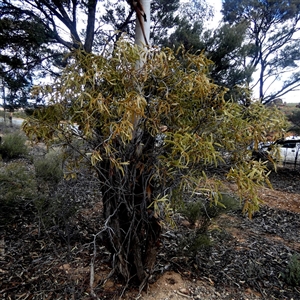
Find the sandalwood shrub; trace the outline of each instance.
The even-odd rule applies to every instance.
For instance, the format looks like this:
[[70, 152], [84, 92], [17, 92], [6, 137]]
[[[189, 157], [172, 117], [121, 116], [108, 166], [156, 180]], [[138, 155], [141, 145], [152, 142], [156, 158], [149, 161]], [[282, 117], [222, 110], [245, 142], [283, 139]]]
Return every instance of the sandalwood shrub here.
[[[170, 49], [159, 50], [153, 49], [147, 53], [143, 53], [126, 41], [120, 41], [114, 51], [99, 55], [89, 54], [81, 50], [75, 51], [63, 74], [48, 92], [50, 100], [49, 106], [38, 111], [24, 123], [23, 129], [31, 140], [42, 140], [49, 145], [57, 145], [71, 147], [75, 152], [65, 170], [68, 176], [76, 176], [72, 170], [82, 164], [88, 165], [97, 175], [103, 203], [103, 228], [101, 235], [111, 253], [113, 271], [124, 277], [125, 281], [136, 280], [143, 286], [151, 274], [158, 250], [161, 230], [164, 222], [172, 222], [172, 214], [175, 203], [181, 199], [183, 194], [200, 193], [215, 202], [220, 201], [217, 181], [209, 181], [204, 170], [209, 167], [217, 167], [230, 163], [231, 167], [227, 179], [237, 181], [244, 210], [250, 214], [258, 208], [260, 200], [256, 193], [257, 187], [267, 181], [267, 171], [263, 163], [251, 160], [248, 146], [265, 140], [267, 133], [280, 134], [284, 125], [284, 119], [278, 111], [267, 109], [256, 102], [246, 108], [237, 103], [225, 102], [223, 98], [224, 90], [211, 82], [207, 75], [208, 67], [211, 63], [203, 54], [192, 55], [183, 51], [174, 54]], [[142, 54], [145, 64], [137, 70], [136, 63]], [[77, 139], [81, 143], [73, 143]]]

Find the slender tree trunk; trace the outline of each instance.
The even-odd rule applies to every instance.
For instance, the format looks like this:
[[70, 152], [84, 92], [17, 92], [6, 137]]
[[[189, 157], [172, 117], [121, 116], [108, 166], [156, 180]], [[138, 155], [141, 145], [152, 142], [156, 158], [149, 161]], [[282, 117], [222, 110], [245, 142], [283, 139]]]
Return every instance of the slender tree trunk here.
[[[135, 31], [135, 43], [143, 48], [149, 44], [150, 34], [150, 0], [141, 0], [142, 7], [143, 7], [146, 18], [138, 18], [137, 16]], [[142, 22], [138, 21], [141, 20]]]
[[[136, 25], [135, 30], [135, 44], [137, 45], [141, 48], [141, 52], [147, 52], [147, 46], [149, 46], [150, 32], [150, 0], [140, 0], [141, 4], [144, 11], [145, 17], [143, 17], [137, 13]], [[142, 55], [139, 60], [136, 64], [136, 68], [138, 69], [142, 68], [146, 58], [146, 55]]]
[[2, 77], [2, 93], [3, 105], [3, 109], [4, 117], [3, 115], [4, 120], [4, 124], [6, 124], [6, 100], [5, 89], [4, 80]]
[[86, 31], [87, 32], [84, 47], [86, 52], [90, 53], [92, 50], [93, 41], [94, 41], [95, 28], [96, 12], [97, 0], [89, 0], [87, 3], [88, 17]]
[[262, 103], [263, 103], [264, 97], [264, 79], [265, 65], [263, 60], [262, 59], [261, 64], [260, 76], [259, 83], [259, 98]]

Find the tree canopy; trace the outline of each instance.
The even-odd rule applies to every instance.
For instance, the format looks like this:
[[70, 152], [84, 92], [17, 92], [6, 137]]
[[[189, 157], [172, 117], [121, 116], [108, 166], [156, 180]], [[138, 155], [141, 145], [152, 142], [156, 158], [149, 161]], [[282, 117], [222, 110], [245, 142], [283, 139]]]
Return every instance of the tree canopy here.
[[[68, 62], [65, 55], [81, 47], [88, 53], [101, 53], [105, 47], [114, 43], [125, 33], [132, 37], [134, 36], [134, 25], [135, 13], [127, 1], [109, 1], [105, 4], [102, 0], [74, 1], [48, 1], [22, 0], [18, 1], [8, 0], [2, 0], [0, 7], [0, 47], [1, 51], [0, 60], [0, 74], [3, 84], [11, 90], [17, 87], [20, 91], [24, 85], [32, 84], [32, 78], [39, 76], [43, 77], [47, 75], [56, 77], [60, 74], [61, 70]], [[172, 27], [176, 18], [173, 14], [179, 7], [179, 0], [171, 3], [167, 1], [157, 0], [151, 2], [154, 12], [152, 16], [153, 30], [157, 33], [152, 35], [152, 39], [157, 36], [166, 36], [168, 28]]]
[[299, 33], [300, 9], [300, 1], [296, 0], [277, 1], [245, 0], [240, 1], [234, 0], [223, 0], [223, 11], [224, 21], [229, 24], [246, 24], [247, 28], [247, 36], [244, 43], [248, 45], [248, 50], [245, 54], [246, 65], [248, 69], [255, 70], [258, 74], [257, 78], [252, 76], [253, 82], [250, 86], [253, 89], [258, 89], [258, 95], [262, 103], [267, 103], [276, 98], [280, 97], [293, 90], [297, 90], [300, 85], [300, 72], [299, 67], [300, 53], [298, 31]]

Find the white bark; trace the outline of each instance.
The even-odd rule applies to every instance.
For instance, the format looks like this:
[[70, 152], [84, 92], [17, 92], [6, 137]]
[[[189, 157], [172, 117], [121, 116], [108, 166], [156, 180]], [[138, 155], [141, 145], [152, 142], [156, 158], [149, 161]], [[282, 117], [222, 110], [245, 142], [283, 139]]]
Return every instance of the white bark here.
[[[135, 17], [137, 17], [136, 21], [135, 40], [135, 44], [136, 44], [144, 48], [149, 41], [150, 37], [150, 0], [140, 0], [141, 3], [143, 8], [146, 15], [147, 21], [143, 21], [145, 20], [142, 18], [139, 19], [142, 20], [142, 24], [141, 25], [138, 19], [138, 16]], [[144, 28], [145, 37], [144, 38], [143, 29]], [[146, 36], [146, 40], [145, 42], [145, 38]]]
[[[139, 59], [136, 63], [136, 68], [137, 70], [142, 68], [147, 58], [147, 52], [149, 44], [150, 32], [150, 0], [136, 0], [140, 2], [146, 16], [146, 18], [138, 15], [139, 11], [136, 11], [136, 16], [135, 39], [135, 43], [140, 49], [141, 54]], [[133, 139], [137, 138], [138, 132], [138, 127], [140, 116], [136, 115], [135, 114], [133, 122]], [[143, 93], [143, 85], [137, 87], [141, 96]]]

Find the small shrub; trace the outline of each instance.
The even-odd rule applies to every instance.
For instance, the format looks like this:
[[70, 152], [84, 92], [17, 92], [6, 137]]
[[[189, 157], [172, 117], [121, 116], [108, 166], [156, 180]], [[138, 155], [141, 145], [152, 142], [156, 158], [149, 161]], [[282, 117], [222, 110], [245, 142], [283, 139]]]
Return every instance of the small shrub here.
[[193, 257], [200, 251], [206, 251], [210, 249], [211, 249], [212, 243], [211, 239], [210, 238], [207, 233], [204, 233], [200, 231], [196, 230], [194, 230], [184, 237], [180, 241], [178, 245], [178, 249], [181, 254], [186, 257]]
[[39, 158], [34, 159], [36, 179], [39, 185], [39, 191], [38, 196], [35, 200], [34, 203], [37, 213], [42, 229], [48, 230], [50, 228], [58, 230], [59, 236], [69, 241], [70, 235], [69, 228], [72, 227], [72, 218], [77, 211], [76, 204], [71, 197], [70, 197], [65, 193], [62, 195], [58, 187], [64, 184], [63, 179], [64, 174], [63, 171], [63, 163], [64, 155], [58, 150], [52, 150], [44, 156]]
[[57, 151], [51, 151], [44, 156], [46, 157], [35, 159], [34, 163], [36, 174], [37, 179], [40, 180], [51, 183], [56, 184], [63, 178], [63, 173], [62, 164], [63, 158], [61, 153]]
[[36, 183], [34, 173], [28, 166], [23, 163], [19, 162], [0, 166], [0, 200], [1, 214], [0, 223], [3, 224], [9, 221], [11, 217], [17, 212], [21, 206], [23, 210], [23, 205], [30, 202], [36, 195]]
[[214, 217], [218, 216], [219, 214], [224, 213], [230, 211], [235, 211], [241, 208], [241, 204], [239, 200], [235, 197], [228, 194], [221, 194], [220, 203], [216, 204], [212, 203], [205, 199], [201, 199], [194, 202], [189, 202], [185, 203], [183, 208], [180, 211], [189, 222], [193, 225], [197, 222], [203, 223], [203, 219], [207, 218], [209, 220]]
[[185, 204], [184, 208], [180, 211], [183, 215], [191, 224], [191, 225], [195, 225], [195, 223], [199, 220], [202, 215], [203, 217], [204, 209], [203, 211], [204, 203], [203, 205], [202, 201], [197, 201], [195, 202], [191, 202], [185, 203]]
[[196, 255], [198, 251], [210, 250], [212, 242], [208, 234], [208, 229], [211, 222], [211, 218], [217, 217], [219, 215], [226, 212], [241, 209], [241, 204], [239, 200], [235, 197], [228, 194], [221, 194], [220, 203], [216, 205], [207, 199], [200, 199], [194, 202], [186, 202], [183, 207], [180, 211], [185, 218], [189, 221], [191, 225], [196, 225], [195, 230], [183, 238], [179, 245], [179, 249], [184, 255], [192, 257]]
[[211, 217], [215, 217], [223, 213], [225, 213], [231, 211], [236, 211], [241, 209], [241, 203], [239, 199], [229, 194], [221, 193], [220, 203], [216, 204], [210, 203], [206, 208], [206, 210], [207, 214]]
[[9, 202], [14, 200], [17, 198], [32, 198], [36, 192], [35, 187], [36, 187], [34, 174], [32, 170], [24, 163], [20, 162], [13, 162], [15, 163], [5, 164], [0, 167], [0, 184], [1, 188], [0, 199], [3, 203], [3, 201]]
[[242, 207], [240, 200], [236, 197], [232, 195], [223, 193], [222, 192], [221, 197], [222, 195], [221, 202], [224, 206], [225, 211], [236, 211], [241, 209]]
[[35, 207], [37, 210], [39, 219], [43, 225], [44, 229], [47, 229], [53, 226], [59, 229], [64, 229], [69, 226], [71, 222], [71, 218], [76, 214], [77, 208], [76, 203], [73, 202], [72, 199], [67, 198], [62, 195], [58, 194], [51, 197], [46, 195], [41, 194], [34, 202]]
[[294, 254], [291, 258], [287, 267], [285, 274], [283, 274], [283, 277], [287, 284], [291, 285], [292, 286], [299, 286], [300, 284], [300, 257], [298, 254]]
[[195, 253], [199, 251], [204, 249], [208, 249], [212, 244], [212, 243], [208, 235], [204, 233], [199, 233], [193, 238], [192, 238], [191, 242], [188, 247], [190, 253]]
[[20, 133], [16, 132], [18, 133], [11, 133], [6, 135], [2, 137], [2, 141], [0, 145], [0, 153], [2, 157], [3, 158], [10, 159], [20, 157], [27, 155], [28, 151], [28, 148], [25, 143], [26, 141], [26, 137]]

